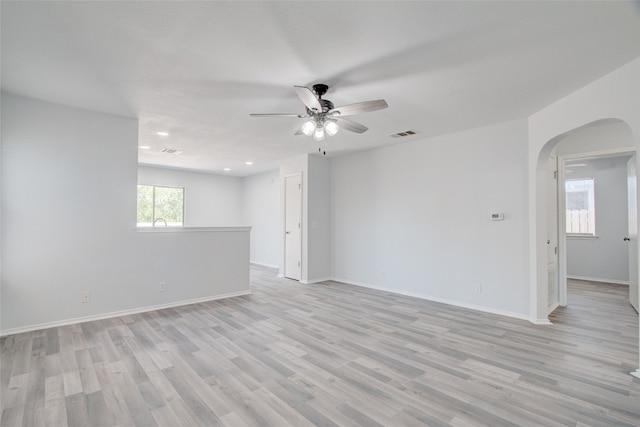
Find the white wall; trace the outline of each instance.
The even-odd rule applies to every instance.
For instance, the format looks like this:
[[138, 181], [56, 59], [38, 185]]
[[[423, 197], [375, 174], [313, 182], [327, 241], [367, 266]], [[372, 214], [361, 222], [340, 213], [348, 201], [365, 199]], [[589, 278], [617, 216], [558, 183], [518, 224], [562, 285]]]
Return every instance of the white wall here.
[[[333, 159], [332, 175], [333, 273], [340, 280], [518, 317], [527, 317], [528, 312], [526, 186], [527, 120], [519, 120], [369, 151]], [[504, 213], [505, 221], [490, 221], [489, 216], [496, 211]], [[482, 293], [474, 292], [476, 282], [482, 285]]]
[[604, 120], [588, 126], [586, 126], [571, 132], [561, 139], [554, 148], [554, 153], [559, 156], [565, 156], [578, 157], [582, 154], [586, 153], [590, 155], [594, 153], [627, 150], [634, 150], [634, 140], [630, 137], [629, 126], [618, 120]]
[[331, 239], [332, 228], [331, 215], [331, 160], [325, 157], [313, 154], [308, 156], [308, 178], [307, 182], [308, 200], [308, 206], [306, 218], [308, 227], [308, 249], [309, 253], [308, 266], [308, 282], [318, 282], [332, 278]]
[[138, 184], [181, 187], [185, 188], [185, 210], [184, 225], [190, 227], [227, 226], [243, 225], [242, 208], [242, 178], [192, 172], [165, 168], [141, 166], [138, 169]]
[[277, 268], [280, 264], [279, 242], [280, 236], [280, 193], [279, 170], [245, 177], [242, 181], [242, 197], [243, 223], [251, 226], [251, 237], [250, 258], [251, 262]]
[[[246, 231], [171, 233], [136, 232], [137, 139], [138, 125], [134, 119], [80, 110], [11, 95], [3, 94], [2, 105], [2, 285], [1, 330], [3, 334], [118, 313], [249, 292], [248, 259], [250, 234]], [[81, 293], [90, 291], [92, 302], [81, 304]], [[159, 292], [159, 281], [166, 281], [167, 292]]]
[[629, 276], [628, 251], [627, 243], [623, 239], [627, 234], [627, 161], [630, 156], [622, 157], [580, 160], [587, 167], [571, 168], [572, 172], [566, 175], [566, 179], [594, 178], [595, 184], [596, 230], [597, 238], [589, 238], [567, 237], [567, 275], [570, 277], [607, 282], [622, 283], [628, 283]]

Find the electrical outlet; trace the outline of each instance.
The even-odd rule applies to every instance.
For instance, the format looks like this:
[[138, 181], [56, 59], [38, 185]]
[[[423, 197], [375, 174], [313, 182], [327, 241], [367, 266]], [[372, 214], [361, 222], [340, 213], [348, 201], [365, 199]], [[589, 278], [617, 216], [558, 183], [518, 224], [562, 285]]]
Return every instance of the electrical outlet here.
[[84, 292], [82, 292], [81, 298], [81, 302], [83, 303], [87, 303], [91, 302], [91, 296], [90, 292], [86, 291]]
[[164, 281], [159, 283], [159, 291], [161, 292], [165, 292], [166, 290], [166, 281], [165, 283]]
[[481, 293], [482, 291], [482, 285], [478, 283], [477, 282], [474, 286], [474, 289], [476, 293]]

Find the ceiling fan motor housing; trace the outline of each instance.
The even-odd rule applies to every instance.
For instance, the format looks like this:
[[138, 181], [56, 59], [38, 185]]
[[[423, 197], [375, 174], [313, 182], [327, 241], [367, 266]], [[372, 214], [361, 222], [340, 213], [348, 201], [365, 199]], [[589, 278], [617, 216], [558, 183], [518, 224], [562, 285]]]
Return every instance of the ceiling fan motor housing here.
[[[315, 93], [322, 108], [322, 110], [317, 113], [325, 113], [334, 108], [334, 104], [328, 100], [322, 99], [322, 97], [327, 91], [329, 87], [325, 84], [315, 84], [311, 87], [313, 87], [313, 92]], [[307, 113], [313, 116], [313, 112], [307, 108]]]
[[[330, 101], [325, 99], [318, 99], [319, 102], [322, 108], [322, 112], [317, 112], [320, 113], [325, 113], [334, 108], [334, 104]], [[316, 113], [308, 108], [306, 108], [307, 114], [311, 116], [312, 116]]]
[[320, 97], [324, 95], [327, 91], [328, 90], [328, 86], [325, 84], [315, 84], [311, 87], [313, 87], [313, 91]]

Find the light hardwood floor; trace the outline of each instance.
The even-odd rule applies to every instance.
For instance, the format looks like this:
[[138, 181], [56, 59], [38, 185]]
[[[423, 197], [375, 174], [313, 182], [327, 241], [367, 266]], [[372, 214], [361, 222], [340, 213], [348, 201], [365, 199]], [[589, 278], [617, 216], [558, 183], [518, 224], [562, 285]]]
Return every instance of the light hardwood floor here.
[[1, 370], [2, 426], [172, 426], [410, 426], [640, 426], [640, 381], [629, 375], [638, 362], [637, 316], [626, 300], [624, 287], [572, 282], [568, 307], [559, 309], [552, 315], [553, 326], [535, 326], [530, 323], [402, 296], [331, 282], [307, 286], [275, 277], [275, 270], [252, 266], [253, 295], [10, 336], [2, 339]]

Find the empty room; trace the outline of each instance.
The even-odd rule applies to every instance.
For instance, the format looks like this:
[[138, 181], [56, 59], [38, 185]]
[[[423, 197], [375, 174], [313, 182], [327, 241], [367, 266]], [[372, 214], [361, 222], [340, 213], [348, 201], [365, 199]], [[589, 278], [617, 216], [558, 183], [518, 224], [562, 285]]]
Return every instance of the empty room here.
[[640, 350], [638, 276], [638, 182], [640, 135], [640, 2], [630, 1], [9, 1], [0, 1], [0, 202], [0, 426], [640, 426]]

